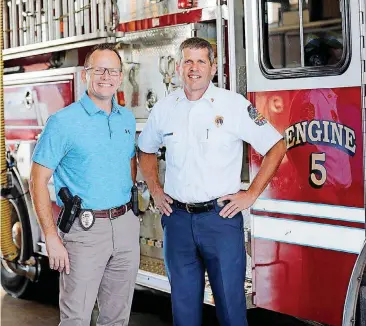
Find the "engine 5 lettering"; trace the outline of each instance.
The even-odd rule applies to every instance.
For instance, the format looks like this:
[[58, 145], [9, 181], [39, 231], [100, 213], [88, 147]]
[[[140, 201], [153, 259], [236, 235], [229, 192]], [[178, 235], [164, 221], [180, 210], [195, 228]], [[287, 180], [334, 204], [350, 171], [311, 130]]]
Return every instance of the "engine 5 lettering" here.
[[313, 144], [319, 144], [334, 147], [345, 152], [351, 156], [354, 156], [356, 151], [356, 138], [354, 130], [344, 125], [332, 121], [320, 120], [312, 120], [310, 121], [302, 121], [290, 126], [285, 130], [286, 144], [288, 149], [308, 143]]

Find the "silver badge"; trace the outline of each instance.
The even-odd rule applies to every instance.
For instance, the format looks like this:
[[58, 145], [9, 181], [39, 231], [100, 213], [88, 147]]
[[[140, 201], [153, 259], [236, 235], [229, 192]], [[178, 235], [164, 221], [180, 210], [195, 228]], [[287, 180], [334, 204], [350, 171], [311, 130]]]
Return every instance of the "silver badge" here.
[[93, 225], [95, 221], [95, 217], [93, 211], [89, 210], [81, 210], [80, 214], [79, 215], [79, 219], [81, 227], [85, 230], [89, 230]]

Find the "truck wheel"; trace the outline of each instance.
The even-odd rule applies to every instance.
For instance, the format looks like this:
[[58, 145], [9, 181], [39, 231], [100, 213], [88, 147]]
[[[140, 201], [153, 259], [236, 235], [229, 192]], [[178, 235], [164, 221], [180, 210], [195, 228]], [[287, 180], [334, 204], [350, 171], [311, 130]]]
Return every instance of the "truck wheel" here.
[[24, 276], [18, 275], [11, 271], [8, 266], [6, 262], [2, 261], [1, 266], [1, 284], [4, 290], [10, 295], [15, 298], [29, 298], [31, 291], [29, 289], [32, 285], [30, 280]]
[[[23, 198], [20, 185], [17, 179], [13, 178], [18, 195], [14, 199], [10, 199], [9, 201], [11, 205], [11, 217], [12, 235], [13, 243], [15, 244], [19, 251], [18, 257], [21, 253], [23, 257], [29, 257], [32, 253], [32, 246], [31, 231], [29, 223], [29, 218], [25, 202]], [[1, 263], [1, 284], [4, 290], [10, 295], [16, 298], [29, 298], [33, 284], [27, 277], [14, 273], [10, 267], [14, 263], [5, 261], [2, 258]], [[17, 258], [13, 261], [16, 262]]]
[[366, 325], [366, 268], [363, 273], [363, 275], [360, 288], [359, 290], [357, 306], [356, 313], [356, 321], [355, 326], [362, 326]]

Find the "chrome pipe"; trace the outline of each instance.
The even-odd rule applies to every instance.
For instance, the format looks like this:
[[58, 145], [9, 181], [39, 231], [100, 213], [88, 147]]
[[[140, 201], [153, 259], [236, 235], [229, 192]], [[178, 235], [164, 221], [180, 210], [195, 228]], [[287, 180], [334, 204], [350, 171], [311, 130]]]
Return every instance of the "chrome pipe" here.
[[230, 90], [231, 90], [235, 92], [237, 91], [237, 71], [236, 66], [237, 68], [236, 57], [236, 47], [239, 45], [234, 41], [236, 40], [235, 29], [235, 10], [234, 1], [230, 2], [228, 2], [228, 37], [230, 46], [228, 46], [229, 66], [229, 70]]
[[83, 6], [83, 0], [75, 0], [75, 19], [76, 31], [76, 35], [81, 35], [82, 33], [83, 17], [83, 13], [81, 9]]
[[69, 28], [69, 24], [68, 7], [68, 1], [66, 0], [62, 0], [62, 13], [63, 19], [62, 17], [63, 27], [63, 37], [65, 38], [69, 36], [69, 31], [68, 33]]
[[218, 4], [216, 8], [216, 22], [217, 44], [217, 65], [218, 83], [218, 87], [224, 88], [223, 87], [225, 86], [224, 75], [224, 41], [223, 24], [222, 9], [220, 4]]
[[75, 36], [75, 16], [74, 1], [72, 0], [68, 0], [68, 4], [69, 20], [69, 37]]
[[42, 29], [41, 12], [41, 0], [36, 0], [36, 42], [42, 42]]
[[300, 41], [301, 59], [301, 67], [304, 67], [305, 65], [305, 59], [304, 40], [304, 36], [303, 17], [303, 0], [298, 0], [299, 8], [300, 26]]
[[49, 33], [48, 31], [49, 29], [48, 24], [49, 26], [48, 19], [48, 1], [46, 0], [44, 0], [43, 3], [44, 14], [42, 18], [42, 26], [43, 40], [46, 41], [49, 39]]
[[30, 43], [30, 15], [29, 17], [30, 7], [29, 0], [26, 0], [25, 3], [25, 22], [24, 37], [24, 41], [25, 45], [31, 44]]
[[91, 0], [91, 6], [90, 10], [91, 14], [91, 32], [93, 33], [97, 31], [97, 5], [96, 0]]
[[106, 31], [109, 32], [110, 32], [111, 27], [112, 15], [112, 11], [111, 0], [106, 0], [105, 7], [105, 21]]
[[6, 1], [3, 1], [3, 43], [4, 49], [10, 48], [9, 47], [9, 38], [10, 34], [9, 29], [9, 9], [8, 5]]
[[52, 0], [45, 0], [48, 1], [48, 12], [47, 10], [48, 16], [48, 26], [49, 36], [49, 40], [54, 40], [54, 21], [53, 10], [54, 6], [53, 5], [54, 1]]
[[98, 30], [101, 32], [105, 31], [104, 30], [105, 23], [104, 16], [104, 0], [98, 0], [98, 16], [99, 20], [98, 25]]
[[35, 42], [35, 12], [34, 1], [32, 0], [28, 0], [29, 6], [29, 14], [28, 12], [29, 18], [29, 40], [30, 44], [34, 44]]
[[10, 26], [12, 30], [11, 45], [11, 47], [17, 47], [18, 45], [18, 30], [17, 13], [17, 9], [16, 0], [11, 0], [11, 22], [12, 22]]
[[89, 24], [90, 18], [90, 4], [89, 0], [83, 0], [83, 4], [84, 10], [83, 9], [84, 23], [84, 34], [86, 34], [90, 33], [90, 22]]
[[89, 34], [90, 32], [90, 26], [89, 22], [90, 18], [90, 2], [87, 0], [82, 0], [83, 6], [84, 10], [83, 8], [82, 14], [84, 17], [83, 21], [84, 29], [84, 34]]
[[54, 4], [55, 12], [55, 38], [56, 40], [60, 39], [61, 31], [61, 30], [60, 26], [62, 21], [60, 18], [61, 14], [60, 1], [58, 1], [56, 0]]

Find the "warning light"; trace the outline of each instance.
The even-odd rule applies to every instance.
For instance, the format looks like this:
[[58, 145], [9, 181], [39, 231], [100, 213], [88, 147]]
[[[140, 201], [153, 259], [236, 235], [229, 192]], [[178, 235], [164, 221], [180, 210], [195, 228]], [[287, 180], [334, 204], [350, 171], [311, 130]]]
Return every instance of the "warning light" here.
[[181, 9], [189, 9], [193, 7], [193, 1], [195, 0], [178, 0], [178, 8]]

